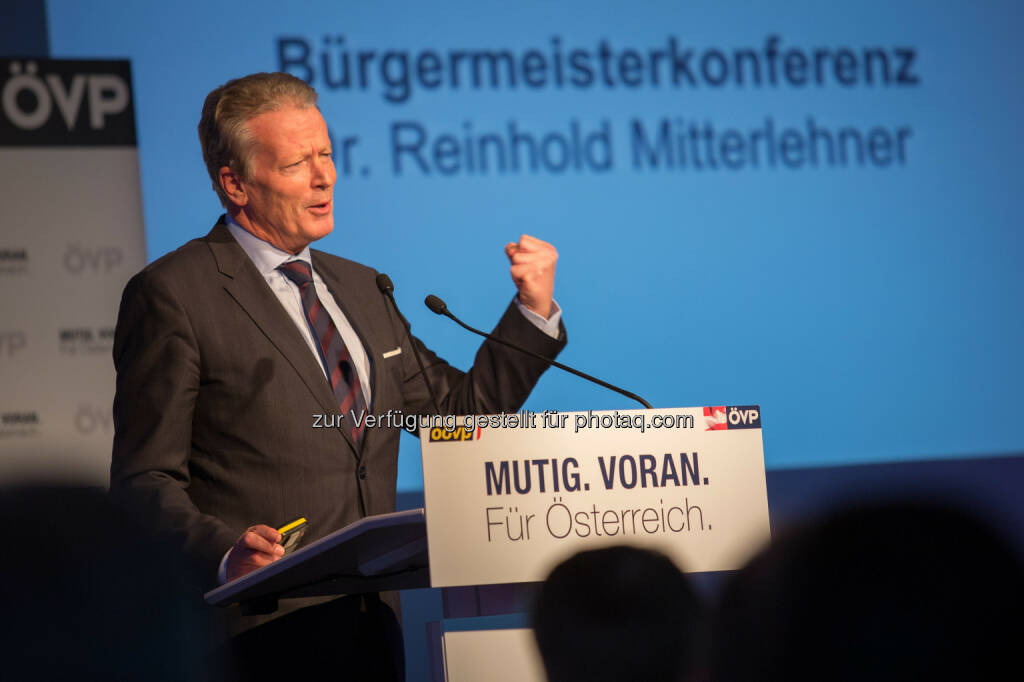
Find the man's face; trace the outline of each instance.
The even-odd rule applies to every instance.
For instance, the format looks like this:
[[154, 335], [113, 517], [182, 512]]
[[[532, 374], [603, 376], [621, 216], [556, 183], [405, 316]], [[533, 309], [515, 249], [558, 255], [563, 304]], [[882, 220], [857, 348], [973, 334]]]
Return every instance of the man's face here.
[[241, 207], [247, 221], [238, 221], [255, 234], [281, 249], [293, 253], [298, 253], [310, 243], [329, 234], [333, 228], [333, 189], [336, 177], [326, 123], [316, 107], [299, 108], [286, 105], [280, 109], [261, 114], [249, 120], [247, 126], [254, 140], [249, 179], [240, 181], [245, 191], [246, 203]]

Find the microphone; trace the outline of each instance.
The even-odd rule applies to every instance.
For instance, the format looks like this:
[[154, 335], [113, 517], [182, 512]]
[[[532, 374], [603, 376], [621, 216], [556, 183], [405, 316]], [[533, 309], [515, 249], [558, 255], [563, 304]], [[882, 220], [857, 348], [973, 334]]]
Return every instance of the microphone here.
[[423, 303], [435, 314], [446, 316], [468, 331], [501, 344], [548, 363], [553, 366], [630, 398], [640, 403], [647, 409], [654, 409], [647, 401], [635, 394], [565, 365], [515, 344], [469, 326], [463, 322], [448, 310], [446, 303], [438, 297], [433, 295], [428, 295]]
[[416, 345], [411, 335], [411, 325], [398, 309], [397, 304], [393, 296], [394, 286], [392, 281], [388, 275], [384, 273], [379, 273], [376, 278], [376, 283], [379, 290], [390, 302], [395, 312], [405, 327], [406, 335], [414, 356], [436, 412], [439, 416], [442, 412], [431, 384], [427, 378], [423, 362]]

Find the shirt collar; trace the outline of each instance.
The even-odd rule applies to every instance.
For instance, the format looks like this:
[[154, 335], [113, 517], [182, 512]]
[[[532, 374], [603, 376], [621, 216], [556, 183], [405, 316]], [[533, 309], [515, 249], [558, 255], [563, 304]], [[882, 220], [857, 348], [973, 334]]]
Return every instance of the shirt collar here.
[[293, 260], [303, 260], [312, 267], [311, 254], [308, 244], [297, 256], [285, 251], [257, 237], [238, 224], [231, 216], [226, 214], [225, 219], [229, 231], [261, 273], [265, 276], [276, 271], [277, 267], [286, 262]]

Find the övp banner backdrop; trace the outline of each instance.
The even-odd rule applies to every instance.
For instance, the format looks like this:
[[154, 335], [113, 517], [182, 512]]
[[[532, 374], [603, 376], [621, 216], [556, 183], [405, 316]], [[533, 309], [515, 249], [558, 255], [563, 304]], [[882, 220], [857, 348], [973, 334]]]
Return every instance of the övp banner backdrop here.
[[130, 66], [127, 61], [0, 59], [0, 225], [0, 462], [0, 482], [38, 478], [71, 480], [104, 486], [108, 479], [111, 447], [114, 374], [111, 351], [118, 306], [124, 283], [146, 263]]

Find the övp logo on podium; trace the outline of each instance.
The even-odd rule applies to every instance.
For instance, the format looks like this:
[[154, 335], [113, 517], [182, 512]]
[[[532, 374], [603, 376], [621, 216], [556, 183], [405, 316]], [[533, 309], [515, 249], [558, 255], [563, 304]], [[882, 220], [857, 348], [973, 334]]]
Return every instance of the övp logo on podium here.
[[0, 60], [0, 146], [136, 146], [130, 63], [123, 60], [99, 61], [32, 59]]
[[760, 409], [759, 405], [749, 405], [745, 406], [719, 406], [703, 407], [703, 413], [706, 431], [761, 428]]

